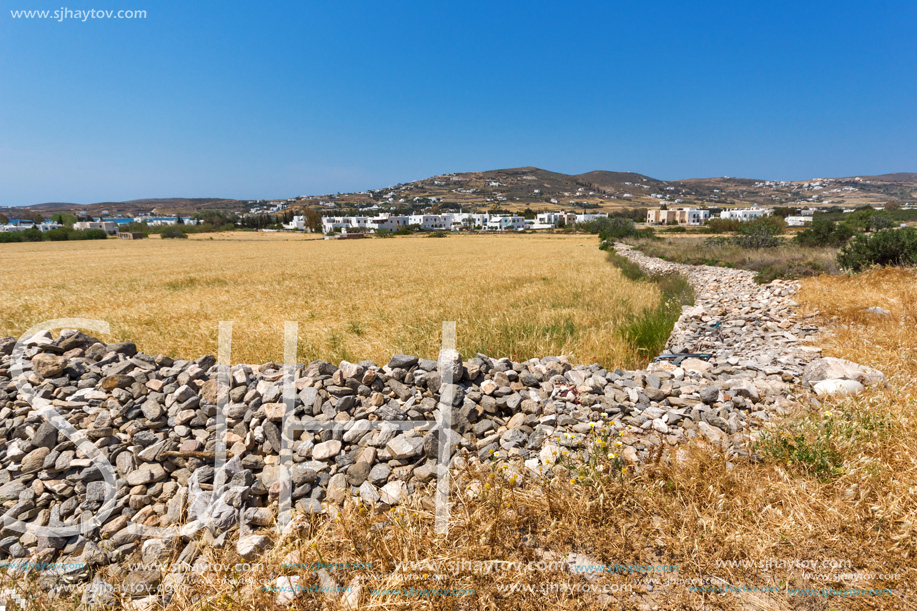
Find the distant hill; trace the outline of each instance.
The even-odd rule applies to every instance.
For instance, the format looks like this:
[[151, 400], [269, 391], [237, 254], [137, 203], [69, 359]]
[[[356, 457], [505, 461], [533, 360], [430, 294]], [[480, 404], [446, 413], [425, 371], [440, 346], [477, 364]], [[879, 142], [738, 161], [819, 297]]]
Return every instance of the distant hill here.
[[[597, 170], [578, 174], [566, 174], [527, 166], [516, 168], [450, 173], [392, 186], [353, 193], [316, 195], [290, 200], [295, 208], [334, 203], [340, 209], [370, 208], [375, 209], [422, 209], [434, 205], [446, 209], [484, 210], [499, 209], [514, 211], [583, 208], [607, 210], [624, 207], [655, 206], [660, 204], [721, 206], [880, 205], [890, 200], [917, 201], [917, 173], [901, 173], [841, 178], [816, 178], [806, 181], [773, 181], [749, 178], [717, 177], [664, 181], [638, 173]], [[252, 201], [220, 198], [183, 198], [177, 197], [98, 203], [84, 205], [56, 202], [18, 208], [0, 209], [0, 213], [11, 217], [30, 210], [48, 216], [61, 212], [101, 215], [176, 214], [189, 215], [202, 209], [244, 213], [251, 209]]]
[[247, 202], [232, 199], [210, 198], [157, 198], [155, 199], [142, 199], [119, 202], [102, 202], [90, 204], [83, 204], [52, 202], [16, 208], [0, 208], [0, 212], [7, 216], [19, 214], [26, 210], [49, 216], [63, 212], [88, 214], [92, 216], [107, 215], [119, 215], [132, 216], [151, 213], [166, 215], [180, 214], [185, 215], [204, 210], [219, 210], [241, 212], [246, 208]]
[[[917, 183], [917, 173], [900, 172], [898, 173], [894, 173], [869, 176], [861, 176], [857, 178], [864, 180], [883, 182]], [[852, 180], [857, 177], [852, 177], [846, 180]]]

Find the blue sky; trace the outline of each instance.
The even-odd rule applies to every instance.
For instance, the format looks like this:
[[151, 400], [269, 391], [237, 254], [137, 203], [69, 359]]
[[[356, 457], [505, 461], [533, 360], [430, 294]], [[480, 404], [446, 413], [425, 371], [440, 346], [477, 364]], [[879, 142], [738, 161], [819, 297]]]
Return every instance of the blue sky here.
[[[131, 0], [60, 3], [8, 0], [0, 17], [0, 206], [59, 201], [83, 203], [170, 196], [260, 198], [359, 190], [450, 172], [533, 165], [570, 174], [599, 169], [640, 172], [663, 179], [728, 175], [779, 180], [917, 170], [917, 44], [917, 3], [909, 2], [394, 2], [186, 2]], [[11, 9], [146, 9], [147, 19], [13, 19]]]

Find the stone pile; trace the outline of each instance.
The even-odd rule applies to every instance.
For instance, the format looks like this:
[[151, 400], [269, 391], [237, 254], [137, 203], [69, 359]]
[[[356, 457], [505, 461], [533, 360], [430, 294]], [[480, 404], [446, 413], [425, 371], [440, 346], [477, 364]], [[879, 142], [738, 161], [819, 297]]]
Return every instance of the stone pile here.
[[[521, 478], [550, 473], [558, 450], [584, 448], [597, 422], [613, 431], [625, 461], [640, 462], [659, 446], [701, 437], [730, 452], [740, 452], [747, 432], [782, 411], [819, 352], [804, 345], [817, 330], [811, 319], [796, 315], [793, 282], [756, 286], [749, 271], [674, 265], [623, 248], [621, 252], [652, 272], [684, 272], [696, 287], [696, 305], [686, 308], [668, 343], [672, 352], [712, 352], [710, 361], [691, 358], [679, 363], [656, 362], [637, 372], [572, 364], [562, 356], [518, 362], [478, 355], [463, 361], [454, 351], [437, 361], [397, 354], [386, 364], [317, 361], [294, 368], [295, 418], [313, 425], [341, 423], [337, 429], [296, 431], [292, 445], [292, 500], [301, 512], [322, 512], [352, 496], [383, 509], [416, 494], [427, 495], [437, 472], [438, 433], [434, 429], [442, 405], [451, 409], [453, 462], [511, 461]], [[246, 533], [272, 525], [280, 492], [283, 368], [276, 364], [232, 366], [226, 396], [218, 397], [218, 365], [212, 355], [189, 361], [142, 353], [131, 343], [106, 344], [77, 331], [65, 330], [57, 338], [43, 332], [25, 341], [25, 370], [14, 380], [13, 339], [0, 340], [0, 495], [5, 519], [0, 534], [0, 559], [85, 563], [85, 567], [49, 573], [47, 579], [80, 580], [90, 568], [138, 556], [153, 562], [178, 554], [186, 563], [195, 557], [198, 539], [219, 546], [227, 528], [240, 524]], [[96, 529], [70, 536], [43, 536], [11, 527], [14, 520], [38, 526], [76, 526], [104, 512], [111, 509]], [[226, 418], [225, 442], [231, 459], [220, 474], [214, 468], [218, 404]], [[268, 538], [252, 533], [240, 539], [238, 552], [252, 559], [269, 544]], [[110, 501], [104, 470], [86, 453], [86, 442], [112, 466], [116, 493]], [[77, 432], [66, 436], [36, 408], [46, 402]], [[146, 541], [137, 526], [169, 529], [170, 535]], [[156, 573], [140, 578], [157, 584]], [[416, 429], [393, 423], [417, 422]], [[19, 390], [28, 383], [33, 397]]]

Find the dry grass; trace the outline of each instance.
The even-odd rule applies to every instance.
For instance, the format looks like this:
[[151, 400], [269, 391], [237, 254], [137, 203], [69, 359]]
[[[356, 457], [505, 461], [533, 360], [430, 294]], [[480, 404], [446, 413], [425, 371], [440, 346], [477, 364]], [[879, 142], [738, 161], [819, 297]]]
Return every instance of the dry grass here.
[[619, 337], [619, 325], [660, 300], [655, 286], [626, 281], [597, 248], [594, 236], [450, 236], [444, 239], [409, 238], [338, 241], [309, 240], [287, 234], [237, 233], [180, 240], [105, 241], [3, 245], [4, 271], [0, 280], [0, 335], [18, 335], [40, 321], [64, 316], [107, 319], [117, 340], [134, 341], [146, 351], [186, 358], [216, 352], [218, 321], [234, 321], [233, 362], [281, 361], [283, 320], [299, 321], [299, 358], [305, 362], [319, 358], [331, 361], [372, 359], [385, 364], [391, 355], [402, 352], [435, 359], [441, 342], [441, 321], [457, 320], [458, 349], [467, 356], [481, 351], [496, 356], [526, 357], [566, 354], [576, 361], [600, 362], [610, 367], [636, 365], [632, 349]]

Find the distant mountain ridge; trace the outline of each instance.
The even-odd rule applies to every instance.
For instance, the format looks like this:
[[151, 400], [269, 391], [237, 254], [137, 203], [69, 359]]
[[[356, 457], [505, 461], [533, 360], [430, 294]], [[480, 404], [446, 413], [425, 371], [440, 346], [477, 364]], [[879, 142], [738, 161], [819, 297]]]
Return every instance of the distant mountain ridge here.
[[[344, 207], [425, 202], [449, 204], [472, 208], [497, 208], [513, 209], [527, 207], [546, 209], [583, 206], [602, 208], [669, 203], [684, 205], [797, 205], [811, 202], [844, 205], [881, 204], [891, 199], [906, 201], [917, 200], [917, 173], [904, 172], [836, 178], [819, 178], [806, 181], [776, 181], [732, 177], [698, 178], [664, 181], [640, 173], [597, 170], [576, 174], [565, 174], [531, 166], [493, 170], [449, 173], [387, 187], [352, 193], [316, 195], [300, 198], [298, 203], [304, 206], [330, 201]], [[224, 198], [187, 198], [177, 197], [83, 204], [55, 202], [12, 208], [0, 208], [0, 212], [8, 216], [30, 211], [48, 216], [62, 212], [101, 215], [179, 214], [187, 215], [204, 210], [218, 210], [241, 213], [249, 211], [253, 201]]]

